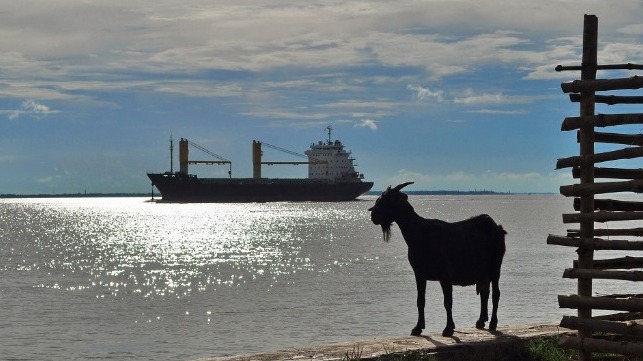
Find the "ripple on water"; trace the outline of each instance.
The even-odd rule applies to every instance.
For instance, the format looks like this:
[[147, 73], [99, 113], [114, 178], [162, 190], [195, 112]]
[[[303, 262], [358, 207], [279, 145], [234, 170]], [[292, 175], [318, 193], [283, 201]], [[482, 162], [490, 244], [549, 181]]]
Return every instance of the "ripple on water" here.
[[[0, 329], [0, 348], [6, 358], [29, 359], [86, 359], [91, 357], [149, 359], [194, 359], [202, 356], [241, 353], [330, 342], [407, 334], [415, 321], [415, 287], [406, 256], [406, 246], [395, 226], [391, 243], [383, 243], [380, 229], [370, 223], [367, 210], [375, 197], [366, 197], [368, 201], [337, 203], [196, 204], [153, 204], [138, 198], [5, 200], [0, 203], [0, 303], [0, 317], [5, 327]], [[558, 309], [556, 296], [574, 289], [573, 282], [560, 278], [575, 256], [573, 249], [545, 245], [547, 234], [566, 234], [560, 215], [571, 210], [570, 201], [557, 196], [465, 197], [410, 197], [415, 208], [422, 215], [450, 220], [462, 219], [478, 213], [489, 213], [508, 230], [507, 249], [501, 282], [502, 296], [499, 314], [501, 324], [557, 321], [567, 311]], [[457, 327], [471, 327], [477, 316], [478, 301], [473, 288], [455, 288], [454, 316]], [[440, 287], [432, 283], [427, 290], [427, 331], [442, 330], [444, 319]], [[614, 286], [598, 283], [597, 292], [609, 293], [610, 287], [631, 288], [631, 284]]]

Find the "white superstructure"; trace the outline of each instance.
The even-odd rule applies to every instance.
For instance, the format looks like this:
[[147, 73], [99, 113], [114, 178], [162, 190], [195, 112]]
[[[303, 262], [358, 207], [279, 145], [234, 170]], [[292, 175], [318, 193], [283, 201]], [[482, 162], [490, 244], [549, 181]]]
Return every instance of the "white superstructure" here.
[[340, 140], [331, 141], [331, 135], [332, 127], [327, 128], [329, 136], [328, 142], [319, 141], [316, 145], [314, 142], [305, 153], [308, 157], [309, 164], [308, 171], [308, 177], [312, 179], [323, 179], [331, 181], [340, 180], [351, 180], [349, 179], [359, 180], [364, 177], [355, 170], [353, 162], [355, 159], [351, 158], [351, 153], [345, 150], [343, 145]]

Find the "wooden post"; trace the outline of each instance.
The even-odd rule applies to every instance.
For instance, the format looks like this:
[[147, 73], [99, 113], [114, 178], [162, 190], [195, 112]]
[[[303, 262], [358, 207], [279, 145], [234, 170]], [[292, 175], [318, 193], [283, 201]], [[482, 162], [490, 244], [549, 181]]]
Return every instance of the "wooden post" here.
[[[583, 46], [581, 77], [583, 81], [596, 79], [597, 63], [598, 19], [595, 15], [584, 15]], [[585, 124], [580, 127], [579, 141], [580, 145], [580, 156], [594, 155], [594, 126], [590, 124]], [[595, 115], [595, 91], [581, 92], [580, 111], [580, 117]], [[592, 269], [594, 249], [581, 247], [578, 250], [578, 263], [579, 269]], [[590, 184], [594, 182], [594, 164], [585, 164], [581, 169], [580, 184]], [[592, 278], [578, 279], [578, 296], [592, 297]], [[594, 194], [586, 194], [581, 197], [581, 213], [594, 213]], [[580, 224], [580, 238], [593, 238], [594, 224], [593, 220], [583, 220]], [[592, 309], [588, 307], [578, 307], [578, 318], [592, 318]], [[593, 358], [590, 351], [580, 350], [579, 361], [589, 361]], [[578, 338], [581, 345], [584, 338], [591, 336], [591, 332], [580, 329], [578, 333]]]
[[[623, 114], [595, 115], [595, 104], [602, 102], [609, 104], [626, 103], [643, 103], [643, 97], [635, 96], [595, 95], [600, 91], [643, 88], [643, 77], [636, 76], [618, 79], [596, 79], [596, 71], [602, 69], [621, 69], [620, 65], [597, 65], [597, 47], [598, 19], [592, 15], [584, 15], [582, 66], [557, 67], [557, 71], [568, 70], [581, 70], [581, 79], [561, 85], [565, 93], [574, 92], [570, 96], [572, 101], [580, 103], [580, 116], [565, 118], [562, 127], [563, 131], [578, 129], [578, 139], [580, 152], [578, 156], [558, 159], [556, 169], [572, 167], [573, 178], [580, 179], [579, 183], [560, 187], [560, 194], [574, 197], [574, 213], [563, 214], [563, 223], [579, 223], [579, 229], [568, 229], [566, 237], [550, 235], [546, 243], [577, 248], [578, 258], [574, 263], [574, 268], [566, 269], [562, 277], [577, 279], [577, 294], [558, 297], [559, 307], [577, 309], [578, 317], [566, 316], [560, 324], [578, 330], [577, 336], [563, 339], [560, 346], [579, 349], [579, 360], [585, 361], [592, 360], [592, 352], [608, 352], [639, 356], [643, 355], [643, 326], [643, 294], [616, 294], [593, 298], [593, 279], [608, 279], [643, 282], [643, 272], [635, 269], [643, 268], [643, 257], [626, 257], [594, 260], [594, 252], [602, 250], [643, 250], [643, 241], [626, 239], [620, 240], [595, 238], [599, 236], [614, 236], [643, 237], [643, 228], [620, 228], [594, 229], [596, 222], [643, 220], [643, 202], [612, 199], [594, 199], [597, 194], [624, 192], [643, 193], [643, 169], [597, 168], [596, 163], [643, 157], [643, 137], [639, 134], [624, 134], [595, 132], [595, 127], [604, 127], [624, 124], [643, 124], [643, 114]], [[594, 148], [596, 143], [625, 144], [626, 148], [596, 153]], [[593, 310], [609, 310], [630, 311], [625, 318], [620, 314], [592, 317]], [[614, 178], [622, 181], [595, 182], [595, 178]], [[603, 339], [601, 335], [591, 335], [594, 332], [611, 334], [609, 339]]]

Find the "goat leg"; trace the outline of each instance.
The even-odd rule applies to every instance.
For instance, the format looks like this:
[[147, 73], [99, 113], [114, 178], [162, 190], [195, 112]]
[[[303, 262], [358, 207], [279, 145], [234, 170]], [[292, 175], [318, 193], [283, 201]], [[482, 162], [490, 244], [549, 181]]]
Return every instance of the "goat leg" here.
[[498, 324], [497, 313], [500, 295], [499, 285], [498, 279], [492, 281], [492, 315], [491, 320], [489, 324], [489, 331], [496, 331], [497, 325]]
[[442, 333], [443, 337], [448, 337], [452, 336], [454, 332], [455, 326], [452, 316], [452, 305], [453, 301], [452, 294], [452, 285], [450, 282], [440, 281], [440, 284], [443, 292], [444, 300], [444, 306], [446, 311], [447, 317], [447, 324], [445, 328]]
[[478, 320], [474, 326], [478, 329], [484, 329], [486, 320], [488, 322], [488, 303], [490, 292], [489, 285], [489, 281], [483, 281], [485, 282], [480, 282], [476, 284], [476, 291], [480, 294], [481, 308], [480, 315]]
[[425, 304], [426, 282], [427, 281], [416, 275], [417, 297], [418, 321], [416, 325], [413, 329], [411, 333], [412, 336], [416, 336], [420, 335], [425, 327], [425, 317], [424, 312]]

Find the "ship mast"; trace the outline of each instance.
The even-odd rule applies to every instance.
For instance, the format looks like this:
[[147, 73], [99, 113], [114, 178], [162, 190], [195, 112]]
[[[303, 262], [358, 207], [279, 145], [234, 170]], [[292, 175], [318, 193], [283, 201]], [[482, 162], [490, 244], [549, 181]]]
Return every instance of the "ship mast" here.
[[169, 146], [170, 152], [170, 173], [173, 173], [173, 152], [174, 148], [173, 143], [173, 138], [171, 133], [170, 138], [170, 148]]
[[331, 136], [332, 128], [331, 126], [327, 126], [326, 131], [327, 129], [328, 135], [328, 143], [330, 146], [331, 142]]

